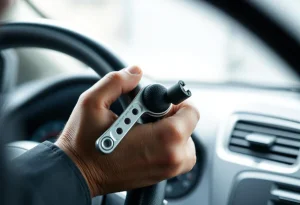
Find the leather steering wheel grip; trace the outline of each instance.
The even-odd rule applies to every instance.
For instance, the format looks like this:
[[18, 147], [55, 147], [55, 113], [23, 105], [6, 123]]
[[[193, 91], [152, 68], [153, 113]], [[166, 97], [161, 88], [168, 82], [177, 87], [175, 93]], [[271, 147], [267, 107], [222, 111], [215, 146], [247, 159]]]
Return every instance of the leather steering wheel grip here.
[[12, 160], [20, 156], [26, 152], [27, 151], [31, 149], [40, 144], [41, 143], [30, 141], [26, 141], [22, 140], [22, 141], [11, 142], [5, 146], [5, 150], [7, 154], [8, 159], [11, 160]]
[[164, 198], [165, 194], [165, 188], [167, 181], [165, 180], [161, 182], [148, 187], [142, 188], [137, 189], [130, 191], [127, 192], [127, 196], [125, 201], [125, 205], [144, 205], [149, 204], [154, 205], [163, 205]]
[[[17, 22], [1, 24], [0, 35], [0, 50], [12, 48], [27, 47], [44, 48], [58, 51], [64, 53], [81, 61], [90, 67], [101, 76], [103, 76], [110, 72], [119, 70], [125, 67], [125, 64], [120, 61], [114, 54], [98, 42], [88, 37], [47, 20], [44, 20], [40, 22]], [[166, 182], [164, 181], [155, 185], [129, 191], [125, 203], [127, 205], [160, 205], [163, 203], [165, 186]], [[122, 106], [126, 107], [140, 88], [139, 86], [125, 97], [118, 99]]]
[[79, 33], [55, 24], [52, 21], [43, 21], [39, 22], [16, 22], [4, 24], [1, 25], [0, 34], [0, 48], [1, 50], [9, 48], [28, 47], [44, 48], [58, 51], [71, 56], [81, 61], [90, 67], [101, 76], [102, 76], [114, 70], [119, 70], [125, 67], [124, 64], [120, 60], [101, 44]]

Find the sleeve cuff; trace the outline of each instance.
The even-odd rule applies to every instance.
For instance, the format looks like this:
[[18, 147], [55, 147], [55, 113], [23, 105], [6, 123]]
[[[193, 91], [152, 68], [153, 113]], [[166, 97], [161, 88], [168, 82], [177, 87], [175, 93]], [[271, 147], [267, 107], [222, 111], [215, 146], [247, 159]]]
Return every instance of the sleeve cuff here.
[[34, 191], [38, 193], [42, 200], [51, 204], [74, 204], [91, 205], [91, 195], [87, 183], [79, 170], [70, 158], [58, 147], [52, 143], [47, 141], [42, 143], [14, 160], [13, 161], [14, 166], [21, 176], [29, 183]]

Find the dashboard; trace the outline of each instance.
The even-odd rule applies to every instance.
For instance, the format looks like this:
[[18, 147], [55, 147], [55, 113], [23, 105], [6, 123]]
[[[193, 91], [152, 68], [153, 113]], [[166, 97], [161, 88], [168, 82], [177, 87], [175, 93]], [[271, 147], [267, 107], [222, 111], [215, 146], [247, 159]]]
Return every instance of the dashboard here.
[[65, 125], [66, 121], [60, 120], [52, 120], [43, 124], [36, 129], [29, 139], [30, 141], [41, 142], [48, 141], [55, 142], [58, 136], [59, 136]]
[[[267, 205], [272, 204], [299, 204], [300, 188], [300, 163], [299, 159], [300, 141], [300, 94], [294, 91], [241, 86], [210, 84], [193, 84], [188, 86], [194, 92], [191, 99], [201, 112], [201, 119], [193, 135], [197, 150], [197, 162], [195, 167], [188, 173], [169, 179], [166, 188], [166, 197], [170, 205], [187, 204], [191, 205], [202, 204], [206, 205], [247, 204]], [[37, 81], [25, 84], [10, 94], [6, 108], [8, 125], [12, 126], [17, 123], [22, 126], [18, 129], [13, 129], [12, 136], [18, 136], [18, 140], [22, 139], [41, 142], [45, 140], [55, 141], [65, 124], [81, 93], [98, 81], [98, 77], [92, 74], [86, 75], [62, 76], [52, 78], [48, 80]], [[111, 107], [114, 112], [120, 115], [118, 101]]]

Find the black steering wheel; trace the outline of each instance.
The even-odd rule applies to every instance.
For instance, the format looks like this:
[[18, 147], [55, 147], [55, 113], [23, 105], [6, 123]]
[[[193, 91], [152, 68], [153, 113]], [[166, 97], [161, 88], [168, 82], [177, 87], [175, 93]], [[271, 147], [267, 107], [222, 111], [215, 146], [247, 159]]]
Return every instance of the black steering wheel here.
[[[71, 30], [55, 24], [51, 22], [44, 21], [42, 22], [18, 22], [3, 24], [1, 25], [0, 34], [0, 50], [12, 48], [27, 47], [44, 48], [59, 51], [77, 59], [93, 69], [99, 76], [103, 76], [110, 72], [120, 70], [126, 66], [112, 53], [98, 42], [88, 37]], [[128, 205], [159, 205], [163, 204], [165, 186], [166, 182], [164, 181], [157, 184], [147, 187], [132, 190], [127, 193], [125, 204]], [[140, 85], [137, 88], [126, 95], [119, 98], [118, 100], [123, 108], [127, 106], [140, 88]]]

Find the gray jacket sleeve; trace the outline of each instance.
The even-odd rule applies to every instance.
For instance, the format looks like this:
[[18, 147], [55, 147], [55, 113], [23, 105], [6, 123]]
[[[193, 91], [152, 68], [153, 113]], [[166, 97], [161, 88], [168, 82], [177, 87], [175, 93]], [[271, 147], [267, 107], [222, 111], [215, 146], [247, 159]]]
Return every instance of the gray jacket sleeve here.
[[85, 180], [79, 170], [68, 156], [56, 146], [49, 142], [44, 142], [17, 158], [13, 160], [13, 170], [17, 175], [17, 180], [14, 180], [14, 185], [13, 190], [18, 194], [15, 199], [10, 199], [12, 200], [10, 204], [15, 200], [17, 204], [46, 205], [51, 204], [60, 205], [58, 204], [67, 205], [91, 205], [91, 198], [89, 190]]

